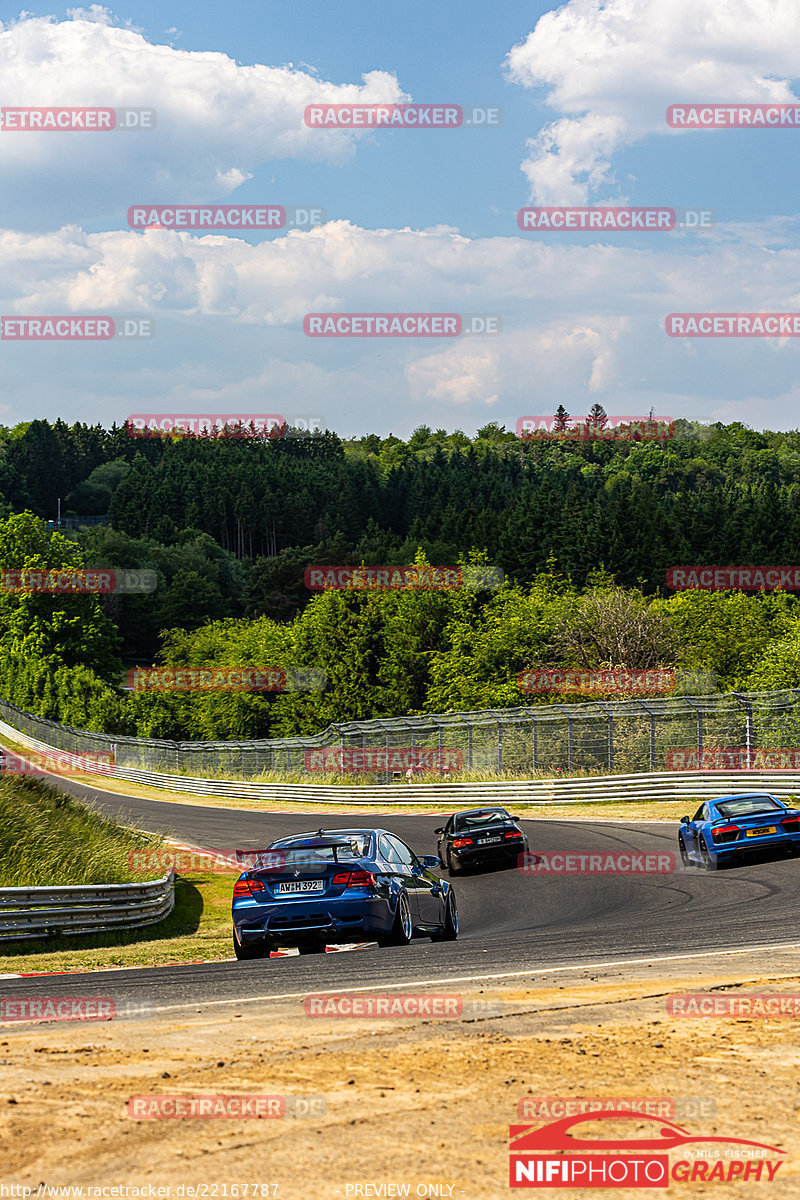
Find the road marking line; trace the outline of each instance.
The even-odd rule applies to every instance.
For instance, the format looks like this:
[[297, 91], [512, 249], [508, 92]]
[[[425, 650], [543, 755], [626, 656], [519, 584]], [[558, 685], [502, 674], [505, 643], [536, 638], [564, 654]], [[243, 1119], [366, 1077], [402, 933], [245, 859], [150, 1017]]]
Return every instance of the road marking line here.
[[[769, 950], [800, 949], [800, 941], [780, 944], [751, 946], [739, 949], [710, 951], [632, 959], [607, 960], [596, 962], [508, 972], [405, 981], [396, 984], [386, 983], [356, 987], [345, 986], [347, 992], [360, 992], [385, 991], [387, 987], [404, 988], [475, 982], [500, 979], [557, 974], [567, 972], [594, 970], [605, 967], [621, 967], [746, 954]], [[187, 1004], [161, 1006], [148, 1009], [148, 1013], [168, 1012], [201, 1007], [205, 1008], [288, 999], [303, 999], [310, 993], [306, 991], [206, 1001], [196, 1000]], [[314, 990], [314, 996], [338, 995], [343, 988], [323, 990]]]

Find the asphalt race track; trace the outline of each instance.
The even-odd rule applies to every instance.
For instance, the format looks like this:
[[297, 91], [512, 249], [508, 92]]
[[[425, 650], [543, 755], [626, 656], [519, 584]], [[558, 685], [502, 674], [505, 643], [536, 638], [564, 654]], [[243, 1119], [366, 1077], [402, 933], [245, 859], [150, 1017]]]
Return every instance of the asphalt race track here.
[[[408, 947], [380, 950], [376, 947], [339, 954], [97, 972], [91, 973], [92, 990], [159, 1009], [194, 1008], [197, 1004], [285, 996], [317, 991], [450, 981], [594, 963], [783, 944], [792, 941], [800, 913], [799, 860], [783, 859], [709, 873], [679, 865], [673, 874], [650, 876], [526, 876], [512, 867], [455, 877], [462, 929], [457, 942], [436, 944], [421, 939]], [[261, 848], [275, 837], [318, 827], [379, 826], [396, 832], [419, 853], [435, 853], [434, 827], [443, 823], [442, 817], [377, 815], [346, 816], [269, 814], [126, 797], [59, 780], [65, 790], [91, 799], [96, 807], [147, 830], [166, 833], [182, 843], [206, 849]], [[677, 851], [675, 824], [569, 822], [538, 819], [523, 822], [532, 851]], [[22, 996], [53, 992], [52, 977], [3, 979], [4, 996]], [[59, 975], [58, 995], [86, 994], [87, 975]]]

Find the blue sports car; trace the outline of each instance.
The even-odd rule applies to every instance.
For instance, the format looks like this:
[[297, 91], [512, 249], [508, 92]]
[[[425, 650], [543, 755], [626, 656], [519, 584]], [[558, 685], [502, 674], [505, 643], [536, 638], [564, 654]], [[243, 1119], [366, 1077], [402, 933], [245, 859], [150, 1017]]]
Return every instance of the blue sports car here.
[[800, 853], [800, 811], [769, 794], [747, 793], [721, 797], [702, 804], [692, 818], [682, 816], [678, 839], [679, 852], [684, 865], [701, 865], [708, 871], [731, 861], [742, 861], [746, 855], [774, 849], [796, 855]]
[[382, 946], [408, 944], [413, 937], [428, 937], [433, 941], [455, 940], [458, 934], [458, 912], [452, 884], [431, 872], [439, 863], [434, 856], [418, 857], [399, 837], [382, 829], [327, 829], [273, 841], [252, 868], [242, 873], [234, 886], [232, 906], [234, 952], [238, 960], [258, 958], [278, 947], [297, 947], [301, 954], [323, 952], [326, 944], [376, 940]]

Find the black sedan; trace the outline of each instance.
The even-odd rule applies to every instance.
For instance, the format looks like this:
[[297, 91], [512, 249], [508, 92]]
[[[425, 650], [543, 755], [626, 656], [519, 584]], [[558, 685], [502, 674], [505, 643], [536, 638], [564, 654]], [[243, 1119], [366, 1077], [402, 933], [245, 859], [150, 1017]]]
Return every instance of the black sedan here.
[[338, 944], [376, 940], [380, 946], [405, 945], [416, 937], [428, 937], [433, 941], [456, 940], [458, 933], [458, 913], [452, 884], [432, 873], [438, 862], [434, 856], [417, 856], [400, 838], [384, 829], [327, 829], [273, 841], [253, 867], [243, 873], [234, 885], [232, 907], [234, 951], [237, 959], [258, 958], [279, 947], [297, 947], [301, 954], [324, 951], [326, 943]]
[[511, 815], [501, 806], [464, 811], [451, 816], [444, 828], [437, 828], [438, 842], [437, 851], [440, 864], [452, 875], [457, 874], [463, 867], [495, 862], [516, 863], [518, 856], [528, 850], [527, 839], [518, 824], [520, 818]]

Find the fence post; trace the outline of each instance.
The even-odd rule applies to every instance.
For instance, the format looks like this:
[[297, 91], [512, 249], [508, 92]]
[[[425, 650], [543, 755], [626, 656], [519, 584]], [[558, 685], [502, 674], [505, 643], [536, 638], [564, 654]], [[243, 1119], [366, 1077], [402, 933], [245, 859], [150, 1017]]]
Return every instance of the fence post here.
[[538, 725], [535, 717], [532, 721], [532, 770], [535, 775], [537, 769], [538, 745]]
[[498, 732], [497, 755], [497, 768], [499, 774], [502, 770], [502, 751], [503, 747], [502, 740], [502, 722], [498, 719], [497, 724]]

